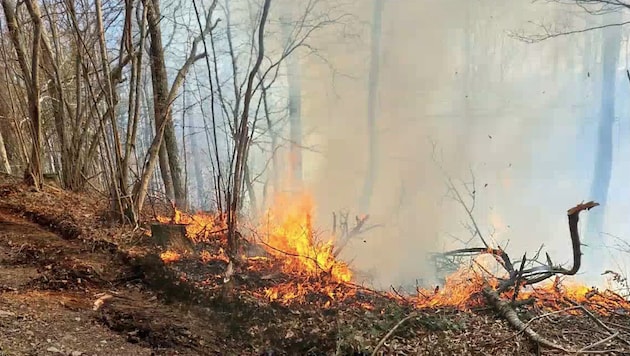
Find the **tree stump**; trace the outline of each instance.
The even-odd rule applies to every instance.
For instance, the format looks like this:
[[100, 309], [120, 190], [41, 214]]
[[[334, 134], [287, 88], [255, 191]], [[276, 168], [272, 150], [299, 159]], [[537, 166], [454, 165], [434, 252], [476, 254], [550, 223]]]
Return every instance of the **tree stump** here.
[[151, 231], [154, 243], [164, 250], [169, 250], [181, 253], [193, 253], [193, 242], [187, 237], [186, 230], [186, 224], [151, 224]]

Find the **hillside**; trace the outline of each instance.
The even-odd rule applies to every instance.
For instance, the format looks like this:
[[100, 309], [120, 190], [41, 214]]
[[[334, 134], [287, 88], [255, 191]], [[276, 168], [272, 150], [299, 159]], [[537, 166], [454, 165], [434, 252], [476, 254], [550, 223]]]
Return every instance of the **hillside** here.
[[[348, 283], [335, 282], [325, 276], [309, 277], [284, 272], [276, 258], [251, 258], [238, 270], [227, 289], [221, 280], [227, 264], [220, 256], [222, 239], [204, 243], [204, 257], [187, 256], [165, 264], [153, 247], [145, 227], [133, 230], [108, 223], [103, 197], [70, 193], [48, 186], [43, 192], [34, 192], [5, 176], [0, 191], [0, 347], [1, 355], [122, 355], [305, 354], [320, 355], [371, 354], [378, 342], [381, 354], [453, 355], [457, 354], [504, 355], [563, 354], [555, 350], [538, 346], [521, 333], [517, 333], [491, 308], [471, 293], [468, 299], [480, 301], [464, 311], [456, 305], [429, 308], [391, 293], [382, 293]], [[629, 353], [630, 317], [622, 302], [602, 298], [603, 308], [589, 308], [593, 313], [573, 309], [536, 318], [544, 311], [535, 305], [519, 308], [521, 320], [530, 319], [530, 325], [539, 334], [572, 350], [608, 350], [608, 355]], [[287, 293], [273, 295], [267, 292], [280, 287], [304, 291], [296, 298], [283, 298]], [[566, 300], [556, 300], [559, 310], [566, 305]]]

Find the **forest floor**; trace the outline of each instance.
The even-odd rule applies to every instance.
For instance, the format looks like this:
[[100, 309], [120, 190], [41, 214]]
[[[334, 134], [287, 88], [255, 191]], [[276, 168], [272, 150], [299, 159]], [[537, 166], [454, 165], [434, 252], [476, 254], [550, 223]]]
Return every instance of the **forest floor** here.
[[[286, 305], [268, 301], [258, 292], [260, 283], [277, 283], [252, 272], [236, 280], [237, 286], [229, 297], [214, 287], [203, 288], [182, 276], [181, 266], [198, 266], [189, 260], [178, 267], [165, 265], [145, 248], [141, 232], [107, 223], [106, 197], [70, 193], [51, 187], [35, 192], [8, 177], [2, 177], [0, 184], [0, 355], [247, 355], [292, 355], [369, 354], [388, 331], [412, 311], [411, 306], [366, 290], [343, 302], [322, 304], [314, 302]], [[517, 355], [562, 354], [556, 351], [541, 349], [513, 330], [489, 308], [465, 312], [447, 308], [412, 310], [416, 314], [399, 327], [380, 348], [383, 354], [455, 355]], [[579, 349], [608, 336], [607, 331], [587, 316], [557, 314], [531, 324], [539, 333], [572, 349]], [[627, 338], [630, 334], [630, 316], [618, 313], [602, 319]], [[630, 354], [628, 344], [611, 337], [603, 346], [614, 351], [608, 354]], [[199, 273], [209, 272], [208, 264], [198, 264]]]

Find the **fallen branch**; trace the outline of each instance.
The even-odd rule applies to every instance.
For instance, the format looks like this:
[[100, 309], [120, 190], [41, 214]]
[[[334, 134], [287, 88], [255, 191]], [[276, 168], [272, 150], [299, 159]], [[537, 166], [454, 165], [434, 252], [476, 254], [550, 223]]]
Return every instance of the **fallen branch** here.
[[547, 255], [548, 265], [535, 267], [524, 270], [516, 276], [512, 276], [509, 280], [503, 282], [497, 290], [504, 291], [514, 284], [514, 279], [517, 277], [523, 280], [525, 285], [529, 285], [538, 283], [557, 274], [568, 275], [575, 275], [579, 270], [581, 266], [581, 255], [582, 257], [580, 237], [578, 229], [579, 215], [581, 211], [592, 209], [600, 204], [593, 201], [579, 204], [567, 211], [570, 236], [572, 245], [573, 257], [573, 264], [571, 268], [567, 269], [561, 266], [554, 266], [551, 261], [549, 255]]
[[[511, 326], [520, 332], [523, 332], [531, 340], [543, 346], [569, 353], [583, 353], [586, 349], [575, 351], [571, 351], [562, 346], [544, 338], [529, 327], [529, 323], [526, 324], [521, 321], [509, 302], [501, 299], [499, 294], [503, 292], [512, 286], [514, 286], [516, 294], [521, 283], [526, 284], [535, 284], [556, 274], [571, 275], [576, 274], [581, 265], [581, 246], [578, 229], [579, 213], [599, 205], [598, 203], [591, 201], [587, 203], [581, 203], [567, 211], [573, 254], [573, 265], [571, 269], [567, 269], [560, 266], [554, 266], [550, 258], [547, 254], [548, 265], [536, 267], [524, 270], [525, 256], [521, 262], [520, 270], [517, 273], [510, 273], [510, 278], [502, 282], [496, 291], [488, 287], [483, 288], [482, 292], [489, 304], [505, 319], [509, 322]], [[491, 249], [486, 249], [485, 253], [490, 253], [496, 256], [498, 254]], [[510, 261], [506, 253], [500, 250], [505, 256], [504, 260]], [[617, 337], [611, 330], [606, 330]], [[598, 343], [591, 346], [592, 347], [600, 344]]]
[[509, 322], [511, 326], [520, 332], [524, 333], [530, 340], [547, 347], [569, 353], [573, 352], [564, 347], [544, 338], [533, 330], [526, 324], [520, 320], [515, 310], [510, 306], [509, 302], [502, 300], [496, 291], [486, 286], [482, 291], [482, 292], [485, 297], [499, 315]]

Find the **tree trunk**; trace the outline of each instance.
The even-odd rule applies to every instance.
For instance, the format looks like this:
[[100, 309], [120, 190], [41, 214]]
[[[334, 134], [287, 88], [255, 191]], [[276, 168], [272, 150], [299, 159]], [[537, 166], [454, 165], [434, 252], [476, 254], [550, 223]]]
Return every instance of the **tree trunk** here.
[[[157, 127], [161, 126], [162, 122], [166, 120], [166, 125], [164, 131], [164, 138], [159, 153], [160, 167], [168, 198], [174, 199], [177, 206], [186, 207], [186, 196], [182, 178], [179, 151], [177, 144], [174, 125], [172, 118], [171, 102], [169, 104], [169, 91], [160, 23], [161, 16], [159, 0], [145, 0], [145, 6], [147, 6], [147, 16], [150, 38], [150, 56], [152, 76], [152, 83], [154, 103], [154, 113]], [[172, 186], [172, 192], [169, 191]]]
[[264, 1], [260, 23], [258, 29], [258, 54], [256, 60], [248, 77], [247, 86], [243, 98], [243, 109], [238, 126], [235, 126], [236, 133], [235, 138], [235, 163], [232, 170], [233, 177], [232, 182], [228, 196], [229, 200], [228, 219], [228, 254], [231, 261], [238, 261], [238, 214], [242, 202], [240, 200], [249, 149], [249, 111], [254, 89], [254, 80], [261, 66], [264, 56], [264, 31], [271, 3], [271, 0]]
[[[151, 39], [150, 51], [151, 55], [152, 79], [154, 93], [154, 110], [156, 126], [156, 133], [148, 150], [143, 172], [133, 191], [136, 212], [141, 212], [150, 180], [158, 160], [158, 152], [163, 143], [167, 126], [173, 127], [172, 120], [171, 106], [176, 96], [177, 91], [182, 84], [187, 73], [195, 61], [205, 57], [207, 53], [197, 54], [197, 48], [203, 37], [212, 31], [213, 27], [210, 21], [212, 13], [216, 6], [216, 0], [211, 4], [206, 17], [207, 21], [206, 26], [200, 35], [193, 40], [191, 51], [185, 62], [178, 72], [170, 89], [167, 88], [166, 73], [159, 24], [159, 5], [159, 0], [145, 0], [144, 4], [147, 8], [147, 17]], [[185, 200], [178, 200], [176, 189], [176, 204], [183, 207], [187, 206]], [[185, 195], [185, 191], [181, 185], [181, 192]]]
[[202, 170], [202, 164], [201, 159], [202, 155], [200, 153], [199, 134], [193, 133], [190, 137], [190, 148], [193, 153], [192, 157], [193, 169], [193, 173], [195, 181], [196, 189], [197, 201], [197, 207], [202, 209], [206, 209], [204, 202], [205, 191], [204, 186]]
[[376, 172], [378, 164], [377, 158], [378, 152], [378, 145], [376, 127], [376, 115], [378, 96], [378, 92], [380, 69], [381, 44], [382, 26], [382, 16], [384, 8], [384, 0], [373, 0], [373, 14], [371, 28], [371, 61], [369, 70], [367, 107], [368, 143], [368, 164], [360, 204], [360, 209], [364, 211], [368, 211], [376, 177]]
[[[602, 231], [604, 223], [605, 212], [613, 165], [613, 126], [615, 118], [615, 109], [617, 69], [621, 39], [621, 29], [618, 25], [603, 30], [602, 53], [602, 77], [600, 99], [600, 116], [597, 139], [597, 146], [593, 176], [591, 184], [591, 198], [601, 204], [601, 208], [590, 216], [587, 227], [587, 235], [591, 240], [590, 245], [592, 249], [591, 261], [598, 263], [588, 272], [600, 274], [603, 265], [604, 257], [602, 249], [595, 246], [604, 246]], [[621, 20], [620, 12], [615, 12], [603, 17], [606, 23], [614, 23]]]
[[11, 166], [8, 157], [2, 133], [0, 129], [0, 160], [2, 171], [8, 174], [11, 174]]
[[[302, 185], [303, 174], [302, 161], [302, 131], [301, 108], [301, 90], [300, 69], [299, 60], [296, 55], [291, 55], [286, 58], [287, 70], [288, 92], [288, 109], [290, 130], [289, 169], [290, 187], [295, 190], [299, 190]], [[281, 22], [286, 43], [290, 43], [291, 30], [289, 22], [285, 20]]]
[[256, 196], [251, 175], [250, 168], [247, 163], [245, 166], [244, 178], [249, 200], [250, 208], [249, 214], [251, 218], [256, 219], [258, 216], [258, 205]]

